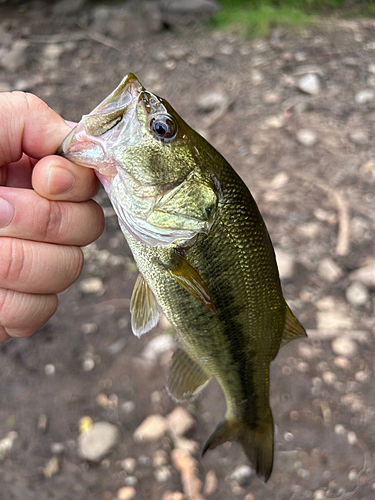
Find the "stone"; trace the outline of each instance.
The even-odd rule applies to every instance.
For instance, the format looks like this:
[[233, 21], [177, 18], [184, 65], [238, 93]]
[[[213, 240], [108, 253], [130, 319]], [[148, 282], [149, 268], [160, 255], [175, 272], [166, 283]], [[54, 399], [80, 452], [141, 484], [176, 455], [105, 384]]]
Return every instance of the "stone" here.
[[186, 496], [181, 492], [173, 492], [169, 490], [168, 490], [163, 494], [162, 499], [163, 500], [186, 500]]
[[86, 294], [91, 294], [93, 293], [101, 295], [104, 291], [104, 288], [103, 281], [98, 277], [91, 277], [83, 279], [79, 282], [79, 290]]
[[46, 465], [42, 470], [42, 472], [45, 478], [48, 479], [57, 474], [60, 470], [60, 460], [57, 456], [53, 456], [47, 463]]
[[350, 131], [349, 135], [351, 142], [352, 142], [357, 145], [365, 145], [369, 144], [370, 141], [369, 136], [367, 132], [359, 129], [355, 130]]
[[275, 254], [281, 280], [285, 280], [293, 278], [295, 264], [294, 257], [290, 254], [285, 252], [281, 249], [275, 246]]
[[218, 487], [218, 481], [217, 476], [215, 470], [211, 469], [207, 472], [205, 479], [204, 488], [203, 492], [204, 496], [209, 496], [213, 495], [216, 491]]
[[10, 71], [16, 71], [22, 67], [26, 64], [26, 50], [28, 46], [27, 42], [23, 40], [18, 40], [14, 42], [9, 50], [5, 51], [4, 55], [0, 59], [0, 65], [6, 69]]
[[311, 147], [315, 145], [317, 141], [317, 136], [316, 132], [308, 129], [302, 129], [297, 132], [296, 137], [299, 143], [307, 147]]
[[375, 95], [374, 91], [369, 89], [364, 89], [366, 90], [359, 91], [355, 96], [355, 102], [358, 104], [366, 104], [371, 102], [375, 99]]
[[123, 459], [120, 464], [123, 469], [129, 474], [133, 474], [135, 471], [137, 463], [136, 459], [132, 458], [133, 457], [129, 457], [124, 459]]
[[330, 371], [325, 371], [324, 373], [323, 371], [322, 377], [323, 381], [328, 385], [332, 385], [337, 381], [337, 377], [336, 374]]
[[169, 480], [171, 476], [171, 472], [170, 468], [164, 466], [157, 469], [154, 472], [154, 476], [158, 483], [164, 483]]
[[215, 91], [204, 93], [198, 97], [197, 101], [197, 105], [199, 110], [205, 113], [210, 113], [220, 111], [227, 108], [229, 101], [225, 94], [221, 92]]
[[266, 119], [264, 123], [264, 125], [268, 128], [279, 129], [283, 127], [285, 123], [285, 119], [282, 115], [276, 116], [271, 116]]
[[81, 10], [84, 5], [86, 2], [86, 0], [59, 0], [61, 1], [55, 3], [53, 7], [53, 14], [56, 16], [62, 15], [62, 16], [66, 15], [71, 15], [76, 13], [80, 10]]
[[340, 307], [339, 309], [328, 311], [318, 311], [316, 314], [316, 318], [318, 330], [326, 331], [333, 330], [340, 330], [344, 329], [349, 330], [353, 328], [353, 322], [351, 318], [346, 315], [344, 311]]
[[362, 175], [366, 175], [370, 173], [374, 179], [375, 177], [375, 159], [371, 159], [362, 164], [359, 170]]
[[367, 288], [362, 282], [354, 281], [346, 290], [346, 298], [349, 303], [354, 306], [362, 306], [366, 304], [369, 300], [370, 296]]
[[150, 340], [142, 352], [141, 357], [145, 360], [149, 362], [156, 362], [159, 357], [168, 352], [174, 349], [175, 345], [175, 340], [171, 334], [166, 333], [157, 336]]
[[136, 494], [136, 492], [135, 488], [130, 486], [120, 488], [117, 492], [117, 500], [130, 500], [134, 498]]
[[280, 94], [278, 94], [274, 92], [269, 92], [263, 95], [263, 102], [266, 104], [276, 104], [280, 102], [281, 98]]
[[358, 347], [355, 341], [345, 336], [341, 336], [335, 338], [331, 343], [331, 347], [333, 352], [338, 356], [343, 356], [347, 358], [351, 358], [355, 356], [358, 351]]
[[10, 431], [4, 438], [0, 440], [0, 463], [10, 451], [12, 448], [15, 440], [17, 439], [18, 435], [16, 431]]
[[247, 486], [250, 482], [255, 473], [254, 473], [253, 469], [246, 465], [243, 465], [239, 467], [230, 475], [230, 479], [236, 482], [241, 486]]
[[334, 283], [338, 281], [343, 274], [342, 270], [332, 259], [328, 258], [324, 258], [324, 259], [320, 261], [317, 271], [319, 276], [329, 283]]
[[78, 453], [80, 457], [93, 462], [100, 462], [118, 443], [120, 439], [120, 433], [118, 428], [114, 425], [104, 421], [94, 423], [87, 431], [81, 433], [78, 438]]
[[183, 436], [187, 433], [193, 428], [195, 424], [195, 420], [183, 406], [177, 406], [166, 418], [171, 432], [177, 436]]
[[136, 442], [155, 441], [161, 438], [167, 432], [169, 427], [166, 419], [162, 415], [158, 414], [154, 414], [147, 417], [138, 428], [134, 431], [133, 437]]
[[349, 274], [349, 279], [352, 281], [356, 281], [361, 283], [371, 288], [375, 288], [375, 261], [371, 261], [366, 265], [356, 270]]
[[164, 450], [160, 449], [154, 453], [152, 461], [152, 464], [154, 468], [160, 468], [167, 465], [168, 463], [168, 458], [167, 454]]
[[257, 69], [253, 69], [250, 76], [252, 84], [255, 86], [257, 86], [264, 82], [264, 78], [261, 72]]
[[312, 95], [316, 95], [320, 92], [321, 88], [319, 77], [314, 73], [310, 73], [310, 74], [305, 75], [299, 80], [298, 85], [299, 89], [305, 93]]

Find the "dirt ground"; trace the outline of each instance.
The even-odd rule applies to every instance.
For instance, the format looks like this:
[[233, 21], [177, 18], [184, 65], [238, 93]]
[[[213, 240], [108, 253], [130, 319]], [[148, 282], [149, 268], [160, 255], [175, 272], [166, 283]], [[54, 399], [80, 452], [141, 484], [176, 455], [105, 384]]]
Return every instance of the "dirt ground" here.
[[[207, 27], [172, 27], [161, 31], [132, 8], [91, 6], [70, 15], [54, 14], [50, 5], [35, 1], [22, 7], [0, 6], [0, 90], [28, 90], [38, 95], [66, 119], [77, 120], [96, 106], [129, 71], [135, 73], [146, 87], [167, 99], [190, 125], [197, 129], [225, 156], [249, 186], [263, 214], [279, 258], [285, 297], [309, 333], [309, 339], [294, 342], [282, 349], [272, 366], [271, 401], [276, 427], [274, 474], [266, 485], [241, 465], [248, 465], [241, 448], [236, 444], [221, 446], [200, 459], [199, 452], [191, 452], [197, 461], [193, 473], [203, 484], [194, 498], [264, 500], [344, 499], [369, 500], [375, 498], [375, 260], [375, 105], [375, 22], [371, 20], [332, 21], [294, 33], [276, 29], [268, 39], [245, 41], [235, 34], [213, 31]], [[167, 415], [178, 405], [166, 394], [165, 381], [172, 343], [154, 341], [163, 330], [160, 326], [139, 340], [130, 331], [129, 299], [138, 273], [103, 190], [97, 197], [106, 212], [106, 231], [98, 241], [85, 249], [86, 263], [80, 280], [61, 296], [57, 314], [34, 337], [10, 342], [0, 348], [0, 500], [55, 500], [174, 499], [193, 498], [178, 469], [172, 451], [177, 444], [169, 432], [153, 441], [137, 442], [132, 435], [148, 415]], [[213, 381], [193, 403], [183, 405], [197, 422], [188, 434], [189, 445], [201, 447], [226, 410], [220, 387]], [[78, 456], [77, 443], [81, 417], [115, 424], [121, 431], [114, 449], [99, 463], [88, 462]], [[315, 87], [302, 91], [307, 74]]]

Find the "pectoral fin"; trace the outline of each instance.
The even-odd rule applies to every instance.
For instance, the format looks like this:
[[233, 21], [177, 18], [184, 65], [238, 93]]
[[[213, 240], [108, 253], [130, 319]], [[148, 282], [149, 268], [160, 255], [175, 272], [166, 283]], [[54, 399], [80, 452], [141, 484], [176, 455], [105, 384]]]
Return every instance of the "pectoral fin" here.
[[291, 311], [288, 305], [286, 305], [286, 313], [285, 324], [280, 348], [284, 346], [291, 341], [295, 339], [303, 337], [308, 337], [303, 327], [295, 317]]
[[131, 324], [133, 333], [138, 337], [139, 337], [153, 328], [158, 323], [162, 311], [150, 287], [147, 282], [141, 274], [139, 274], [132, 294], [130, 307], [131, 317]]
[[211, 378], [199, 364], [194, 361], [190, 355], [183, 349], [180, 346], [175, 352], [172, 358], [167, 380], [167, 387], [170, 394], [178, 400], [184, 400], [189, 399], [200, 391], [208, 382]]
[[176, 280], [178, 284], [184, 288], [187, 292], [208, 307], [212, 312], [216, 312], [216, 309], [210, 296], [209, 292], [205, 283], [198, 273], [184, 258], [181, 254], [176, 251], [173, 257], [170, 265], [163, 265], [172, 278]]

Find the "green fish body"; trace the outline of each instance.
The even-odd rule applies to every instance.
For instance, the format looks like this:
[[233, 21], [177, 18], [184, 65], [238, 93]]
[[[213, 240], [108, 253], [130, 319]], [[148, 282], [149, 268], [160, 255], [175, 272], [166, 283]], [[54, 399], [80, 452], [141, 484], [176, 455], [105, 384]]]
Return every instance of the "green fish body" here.
[[156, 325], [162, 311], [176, 329], [181, 343], [172, 358], [167, 384], [170, 394], [179, 400], [188, 399], [200, 391], [212, 377], [216, 378], [224, 393], [227, 406], [226, 414], [204, 446], [203, 453], [228, 440], [239, 441], [258, 475], [267, 480], [271, 474], [273, 461], [273, 420], [269, 402], [269, 366], [283, 344], [306, 334], [288, 307], [283, 297], [272, 243], [258, 208], [247, 187], [224, 158], [206, 141], [183, 121], [167, 102], [144, 89], [133, 74], [128, 74], [114, 92], [89, 115], [84, 117], [62, 144], [59, 152], [76, 163], [95, 168], [116, 210], [121, 228], [131, 249], [140, 272], [131, 300], [132, 328], [138, 337]]

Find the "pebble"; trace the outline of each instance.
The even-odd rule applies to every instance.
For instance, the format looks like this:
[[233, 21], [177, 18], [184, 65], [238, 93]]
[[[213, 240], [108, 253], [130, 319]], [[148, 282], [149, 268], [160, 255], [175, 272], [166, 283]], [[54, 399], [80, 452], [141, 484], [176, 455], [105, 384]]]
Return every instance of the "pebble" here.
[[375, 261], [374, 261], [356, 270], [349, 274], [349, 279], [352, 281], [357, 281], [361, 283], [366, 286], [375, 287]]
[[316, 319], [318, 330], [324, 331], [335, 330], [340, 330], [344, 329], [349, 330], [353, 328], [353, 322], [352, 318], [346, 315], [345, 312], [340, 309], [329, 311], [318, 311], [316, 314]]
[[367, 288], [362, 282], [354, 281], [346, 290], [345, 295], [346, 293], [346, 298], [349, 303], [354, 306], [361, 306], [366, 304], [370, 298], [369, 293]]
[[135, 405], [134, 401], [126, 401], [121, 404], [121, 410], [125, 413], [130, 413], [135, 410]]
[[224, 93], [215, 91], [205, 93], [198, 97], [197, 102], [198, 109], [203, 112], [208, 113], [216, 112], [216, 111], [224, 109], [228, 106], [228, 99]]
[[16, 440], [18, 436], [17, 432], [13, 431], [9, 431], [6, 437], [0, 440], [0, 461], [3, 460], [12, 448], [15, 440]]
[[335, 434], [340, 435], [345, 435], [346, 431], [344, 426], [341, 424], [336, 424], [334, 428], [334, 430]]
[[94, 323], [85, 323], [81, 325], [81, 331], [85, 334], [90, 334], [95, 333], [98, 329], [98, 325]]
[[143, 359], [151, 363], [156, 362], [159, 357], [167, 352], [173, 350], [175, 346], [175, 342], [173, 336], [167, 333], [166, 334], [162, 334], [155, 337], [147, 344], [141, 355]]
[[315, 73], [311, 73], [306, 75], [305, 75], [299, 80], [298, 85], [299, 89], [308, 94], [312, 95], [316, 95], [320, 92], [321, 88], [320, 81], [318, 77]]
[[44, 371], [46, 375], [51, 376], [55, 374], [56, 370], [55, 365], [51, 364], [46, 364], [44, 367]]
[[124, 459], [120, 462], [121, 467], [129, 474], [133, 474], [136, 468], [137, 463], [136, 459], [132, 458], [133, 457], [129, 457]]
[[342, 269], [330, 258], [325, 258], [319, 262], [317, 271], [320, 277], [329, 282], [334, 283], [339, 280], [343, 273]]
[[316, 490], [314, 493], [313, 499], [316, 500], [324, 500], [326, 498], [323, 490]]
[[230, 479], [237, 482], [240, 486], [245, 486], [249, 484], [251, 480], [251, 479], [254, 475], [254, 473], [253, 469], [246, 465], [243, 465], [239, 467], [230, 475]]
[[16, 71], [26, 64], [26, 49], [28, 46], [27, 42], [23, 40], [16, 40], [12, 45], [10, 49], [4, 53], [0, 60], [0, 64], [6, 69], [10, 71]]
[[294, 437], [292, 433], [288, 432], [287, 432], [285, 433], [284, 434], [284, 440], [287, 442], [289, 442], [293, 441]]
[[158, 483], [165, 483], [171, 476], [171, 472], [170, 468], [164, 466], [160, 468], [155, 470], [154, 473], [155, 479], [156, 479]]
[[348, 444], [353, 445], [357, 443], [357, 436], [355, 432], [351, 431], [349, 431], [347, 435]]
[[89, 294], [93, 293], [98, 294], [102, 294], [104, 291], [104, 287], [102, 279], [98, 277], [90, 277], [88, 278], [82, 279], [79, 284], [79, 289], [84, 293]]
[[117, 495], [117, 499], [120, 500], [130, 500], [134, 498], [136, 494], [136, 491], [134, 487], [128, 486], [127, 487], [123, 487], [118, 490]]
[[348, 358], [352, 358], [356, 355], [358, 351], [358, 347], [356, 342], [344, 336], [342, 336], [334, 339], [331, 343], [331, 347], [334, 354]]
[[53, 7], [53, 14], [57, 16], [62, 15], [69, 15], [74, 14], [80, 10], [86, 2], [86, 0], [59, 0], [61, 1], [55, 3]]
[[155, 441], [159, 439], [167, 432], [169, 427], [166, 419], [162, 415], [158, 414], [154, 414], [147, 417], [142, 423], [136, 430], [133, 435], [133, 437], [136, 442], [151, 441]]
[[349, 370], [351, 365], [350, 362], [346, 357], [343, 356], [339, 356], [335, 358], [334, 362], [335, 366], [344, 370]]
[[293, 255], [290, 254], [277, 247], [275, 249], [276, 259], [278, 267], [281, 280], [286, 280], [292, 278], [294, 274], [295, 263]]
[[138, 482], [138, 481], [137, 477], [133, 476], [129, 476], [124, 479], [124, 484], [127, 486], [135, 486]]
[[184, 500], [186, 499], [185, 495], [181, 492], [173, 492], [168, 490], [163, 494], [162, 499], [163, 500]]
[[152, 464], [154, 468], [159, 468], [168, 464], [168, 458], [167, 454], [164, 450], [160, 449], [154, 453], [152, 461]]
[[282, 116], [270, 116], [264, 121], [264, 125], [268, 128], [279, 129], [283, 127], [285, 123], [285, 118]]
[[281, 98], [280, 94], [273, 92], [269, 92], [263, 95], [263, 102], [266, 104], [270, 104], [270, 105], [279, 103], [281, 99]]
[[207, 472], [205, 479], [203, 494], [206, 496], [210, 496], [216, 492], [218, 485], [218, 481], [217, 476], [215, 470], [212, 469]]
[[184, 407], [178, 406], [166, 417], [170, 430], [177, 436], [182, 436], [189, 432], [193, 428], [195, 424], [195, 420]]
[[87, 431], [80, 434], [78, 438], [78, 454], [85, 459], [94, 462], [99, 462], [117, 445], [120, 439], [120, 434], [119, 429], [114, 425], [103, 421], [94, 423]]
[[317, 141], [317, 136], [316, 132], [309, 129], [302, 129], [297, 132], [296, 137], [299, 143], [307, 147], [311, 147], [315, 145]]
[[323, 381], [328, 385], [332, 385], [337, 381], [337, 377], [336, 374], [330, 371], [325, 371], [324, 373], [323, 371], [322, 377]]
[[370, 378], [368, 373], [364, 371], [359, 371], [355, 373], [355, 379], [359, 382], [363, 383], [368, 381], [369, 379]]
[[250, 77], [252, 82], [254, 86], [257, 86], [261, 84], [264, 80], [264, 78], [262, 74], [259, 70], [255, 69], [253, 69]]
[[355, 102], [358, 104], [365, 104], [370, 102], [374, 100], [375, 98], [375, 92], [369, 89], [364, 89], [366, 90], [359, 91], [355, 96]]
[[350, 139], [354, 144], [359, 145], [365, 145], [369, 144], [370, 141], [369, 136], [367, 132], [359, 129], [354, 130], [350, 131], [349, 135]]
[[305, 359], [312, 359], [314, 356], [315, 358], [314, 348], [310, 345], [306, 343], [300, 342], [298, 345], [298, 350], [299, 356], [300, 356]]
[[42, 470], [42, 472], [45, 478], [48, 479], [55, 475], [59, 472], [60, 468], [60, 459], [56, 456], [54, 456], [48, 461], [46, 465]]

